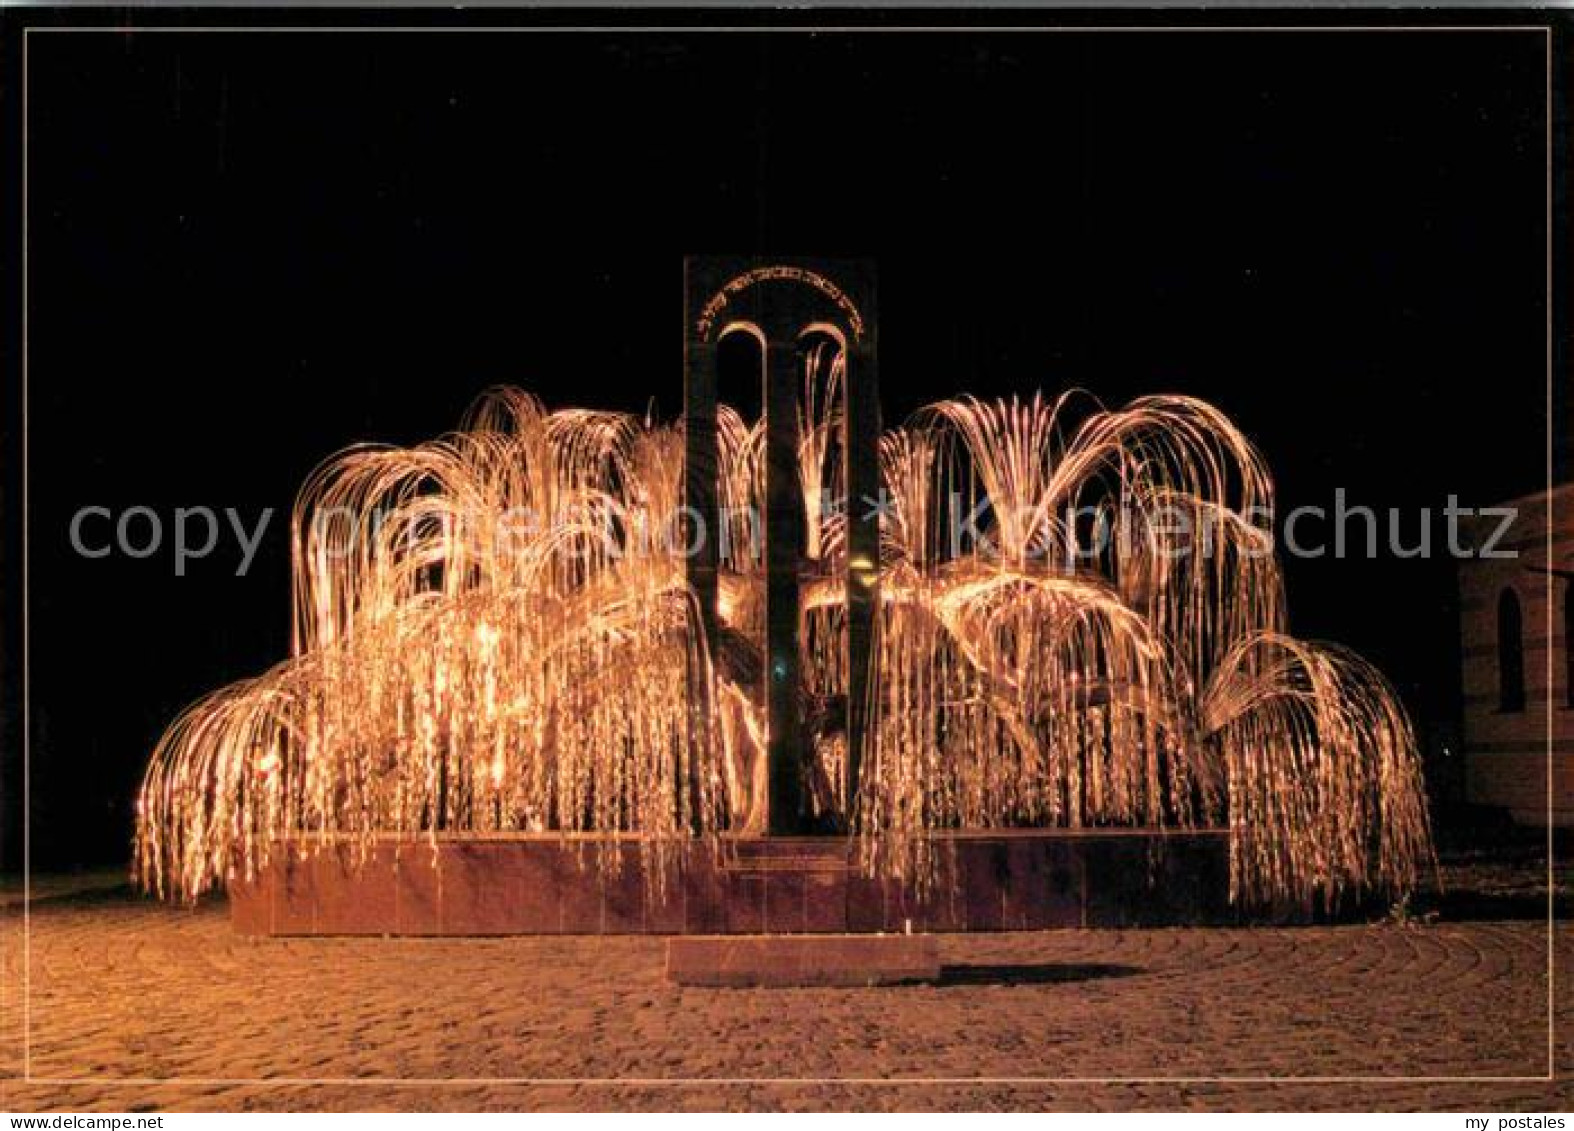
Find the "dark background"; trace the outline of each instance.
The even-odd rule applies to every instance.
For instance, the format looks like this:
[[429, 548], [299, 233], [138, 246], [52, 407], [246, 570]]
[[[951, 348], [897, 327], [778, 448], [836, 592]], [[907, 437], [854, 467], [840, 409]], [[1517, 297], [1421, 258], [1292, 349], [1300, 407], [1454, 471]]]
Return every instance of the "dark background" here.
[[[677, 413], [681, 400], [681, 258], [694, 252], [869, 256], [879, 260], [883, 411], [892, 422], [930, 399], [966, 390], [985, 396], [1086, 386], [1113, 404], [1147, 392], [1183, 392], [1211, 399], [1257, 440], [1276, 472], [1282, 511], [1306, 503], [1401, 507], [1413, 543], [1421, 505], [1433, 507], [1436, 544], [1447, 494], [1478, 506], [1536, 489], [1546, 481], [1546, 40], [1538, 33], [193, 35], [33, 33], [28, 46], [32, 827], [37, 868], [125, 858], [135, 784], [158, 733], [195, 696], [283, 659], [289, 647], [288, 512], [296, 487], [321, 458], [355, 440], [413, 443], [445, 431], [488, 383], [520, 383], [552, 403]], [[1457, 653], [1452, 564], [1387, 558], [1287, 563], [1294, 631], [1354, 645], [1394, 678], [1423, 730], [1435, 789], [1454, 781]], [[76, 558], [66, 541], [70, 515], [87, 505], [155, 507], [168, 524], [177, 505], [276, 510], [261, 552], [243, 579], [235, 539], [176, 579], [169, 547], [148, 560]], [[17, 754], [15, 618], [9, 633], [7, 755]], [[16, 468], [17, 420], [8, 410], [3, 436]], [[13, 595], [20, 555], [10, 540], [5, 565]], [[19, 758], [7, 757], [6, 788], [16, 798]], [[14, 819], [3, 865], [16, 868]], [[18, 122], [15, 78], [3, 94]], [[4, 498], [16, 530], [16, 482]]]

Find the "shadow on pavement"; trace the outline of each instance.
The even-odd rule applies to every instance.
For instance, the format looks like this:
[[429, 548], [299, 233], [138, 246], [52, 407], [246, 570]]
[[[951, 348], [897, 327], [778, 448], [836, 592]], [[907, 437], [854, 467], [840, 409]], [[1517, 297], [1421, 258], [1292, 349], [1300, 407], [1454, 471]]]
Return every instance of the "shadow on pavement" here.
[[1040, 964], [965, 964], [942, 966], [938, 986], [978, 985], [1011, 985], [1073, 983], [1104, 978], [1123, 977], [1144, 973], [1141, 968], [1116, 964], [1085, 964], [1044, 963]]

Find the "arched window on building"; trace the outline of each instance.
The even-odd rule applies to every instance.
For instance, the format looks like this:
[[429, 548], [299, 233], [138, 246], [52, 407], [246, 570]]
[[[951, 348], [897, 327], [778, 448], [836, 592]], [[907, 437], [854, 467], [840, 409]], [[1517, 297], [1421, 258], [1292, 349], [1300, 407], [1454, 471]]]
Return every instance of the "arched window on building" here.
[[1570, 581], [1564, 588], [1563, 644], [1565, 667], [1565, 696], [1566, 706], [1574, 709], [1574, 581]]
[[1500, 701], [1499, 710], [1503, 712], [1517, 712], [1525, 709], [1523, 629], [1521, 606], [1516, 593], [1511, 587], [1504, 589], [1500, 595], [1497, 612], [1497, 634]]

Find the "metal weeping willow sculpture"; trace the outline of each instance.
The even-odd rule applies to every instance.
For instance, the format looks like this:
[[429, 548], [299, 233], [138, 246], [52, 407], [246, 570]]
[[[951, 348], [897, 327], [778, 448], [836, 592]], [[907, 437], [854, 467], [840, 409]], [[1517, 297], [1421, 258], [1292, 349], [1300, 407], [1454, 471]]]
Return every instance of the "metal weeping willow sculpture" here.
[[1156, 395], [1108, 410], [1087, 395], [936, 403], [855, 453], [874, 408], [846, 379], [865, 328], [833, 283], [797, 268], [769, 268], [717, 292], [691, 346], [706, 351], [765, 282], [812, 283], [834, 314], [796, 351], [773, 351], [778, 330], [740, 319], [765, 347], [765, 416], [794, 423], [773, 430], [715, 402], [715, 385], [692, 387], [683, 423], [545, 406], [516, 388], [487, 391], [454, 433], [411, 449], [355, 447], [325, 463], [304, 485], [293, 513], [293, 655], [269, 672], [206, 696], [175, 720], [155, 750], [139, 797], [137, 867], [159, 894], [191, 899], [310, 844], [486, 831], [633, 834], [653, 878], [691, 847], [731, 836], [811, 828], [854, 836], [867, 871], [922, 880], [935, 869], [935, 835], [958, 829], [1228, 825], [1232, 900], [1248, 905], [1411, 890], [1432, 850], [1415, 738], [1392, 687], [1356, 654], [1287, 635], [1282, 579], [1267, 529], [1273, 486], [1259, 451], [1220, 411], [1192, 398]]

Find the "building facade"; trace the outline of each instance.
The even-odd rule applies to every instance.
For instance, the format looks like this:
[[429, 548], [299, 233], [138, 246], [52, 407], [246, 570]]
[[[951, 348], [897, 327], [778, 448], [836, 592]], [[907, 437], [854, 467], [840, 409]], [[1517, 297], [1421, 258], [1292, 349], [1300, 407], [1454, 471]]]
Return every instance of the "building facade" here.
[[1459, 570], [1466, 799], [1472, 803], [1504, 809], [1520, 824], [1574, 827], [1574, 599], [1574, 483], [1503, 504], [1517, 513], [1505, 529], [1502, 515], [1480, 514], [1467, 522], [1464, 539], [1477, 553], [1461, 561]]

